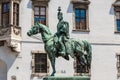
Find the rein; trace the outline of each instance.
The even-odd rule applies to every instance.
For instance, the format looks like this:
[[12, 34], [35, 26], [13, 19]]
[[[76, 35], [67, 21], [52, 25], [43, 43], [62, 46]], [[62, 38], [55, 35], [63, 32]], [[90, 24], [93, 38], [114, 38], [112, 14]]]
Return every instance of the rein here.
[[39, 38], [33, 35], [34, 36], [30, 36], [34, 39], [41, 40], [41, 41], [43, 40]]

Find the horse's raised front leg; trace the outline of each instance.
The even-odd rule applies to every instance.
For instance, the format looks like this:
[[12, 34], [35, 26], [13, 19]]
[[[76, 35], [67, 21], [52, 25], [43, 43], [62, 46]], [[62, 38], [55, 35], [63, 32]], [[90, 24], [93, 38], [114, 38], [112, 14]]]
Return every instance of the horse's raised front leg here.
[[55, 72], [56, 74], [55, 63], [55, 57], [53, 57], [50, 59], [51, 63], [51, 64], [53, 71], [51, 74], [51, 76], [54, 76]]

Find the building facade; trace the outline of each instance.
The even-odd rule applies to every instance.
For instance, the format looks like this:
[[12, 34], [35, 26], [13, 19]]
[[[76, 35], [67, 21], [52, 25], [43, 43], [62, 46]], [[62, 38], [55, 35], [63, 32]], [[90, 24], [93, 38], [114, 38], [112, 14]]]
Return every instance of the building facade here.
[[76, 59], [74, 59], [70, 58], [70, 61], [66, 61], [66, 60], [60, 57], [56, 59], [56, 75], [54, 76], [77, 76], [81, 75], [85, 73], [90, 76], [91, 80], [119, 80], [120, 74], [120, 0], [66, 0], [0, 0], [0, 80], [42, 80], [45, 76], [49, 76], [52, 71], [51, 65], [47, 55], [45, 51], [44, 50], [44, 44], [43, 42], [40, 34], [37, 35], [32, 37], [28, 37], [26, 33], [35, 23], [35, 22], [39, 22], [48, 26], [52, 33], [54, 34], [57, 30], [57, 25], [58, 21], [57, 16], [57, 10], [60, 5], [63, 13], [63, 20], [64, 20], [69, 22], [69, 33], [71, 38], [74, 38], [82, 40], [86, 40], [91, 43], [92, 47], [92, 58], [91, 69], [88, 73], [85, 68], [81, 71], [80, 72], [80, 67]]

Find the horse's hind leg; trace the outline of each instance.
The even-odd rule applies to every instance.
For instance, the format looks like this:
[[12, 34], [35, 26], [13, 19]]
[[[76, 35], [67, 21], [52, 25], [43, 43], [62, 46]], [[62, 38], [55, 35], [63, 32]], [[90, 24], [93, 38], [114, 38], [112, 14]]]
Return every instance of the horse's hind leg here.
[[51, 64], [53, 71], [51, 74], [51, 76], [54, 76], [55, 72], [56, 74], [55, 65], [55, 57], [52, 57], [50, 58]]
[[85, 49], [87, 53], [86, 57], [87, 63], [87, 65], [90, 69], [91, 64], [92, 54], [92, 49], [91, 45], [87, 42], [86, 43], [87, 45]]
[[76, 56], [81, 65], [86, 65], [87, 64], [84, 53], [84, 49], [80, 47], [77, 47], [76, 50], [77, 56]]
[[84, 65], [82, 66], [86, 65], [86, 61], [84, 57], [82, 56], [77, 56], [77, 59], [81, 65]]

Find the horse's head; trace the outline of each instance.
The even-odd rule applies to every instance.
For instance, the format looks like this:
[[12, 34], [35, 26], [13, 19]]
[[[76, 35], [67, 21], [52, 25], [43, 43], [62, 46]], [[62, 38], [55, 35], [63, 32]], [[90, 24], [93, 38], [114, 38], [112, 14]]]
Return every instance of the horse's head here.
[[47, 26], [44, 25], [39, 23], [36, 23], [27, 33], [28, 36], [30, 36], [40, 33], [42, 33], [43, 37], [47, 37], [45, 38], [52, 36], [52, 34]]
[[28, 36], [31, 36], [39, 33], [43, 31], [42, 27], [40, 25], [42, 24], [38, 24], [38, 23], [34, 25], [27, 33]]

